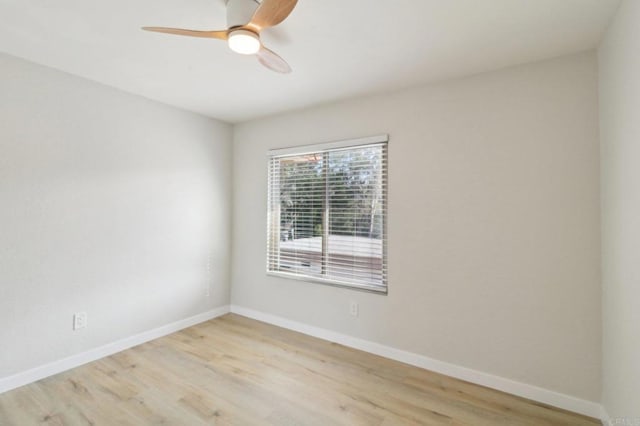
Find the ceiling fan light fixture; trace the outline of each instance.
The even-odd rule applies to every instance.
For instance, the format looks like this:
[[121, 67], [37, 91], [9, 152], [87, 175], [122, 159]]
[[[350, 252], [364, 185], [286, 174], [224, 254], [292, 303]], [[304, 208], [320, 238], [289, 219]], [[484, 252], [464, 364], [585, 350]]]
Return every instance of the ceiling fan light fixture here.
[[234, 52], [246, 55], [254, 55], [259, 63], [272, 71], [284, 74], [291, 72], [291, 67], [277, 54], [263, 45], [260, 39], [260, 34], [263, 29], [278, 25], [289, 16], [299, 0], [227, 0], [227, 28], [222, 30], [198, 30], [164, 27], [143, 27], [142, 30], [167, 34], [222, 40], [227, 41], [229, 48]]
[[251, 31], [243, 30], [236, 30], [229, 33], [228, 42], [229, 48], [236, 53], [247, 55], [256, 54], [260, 50], [261, 44], [257, 35]]

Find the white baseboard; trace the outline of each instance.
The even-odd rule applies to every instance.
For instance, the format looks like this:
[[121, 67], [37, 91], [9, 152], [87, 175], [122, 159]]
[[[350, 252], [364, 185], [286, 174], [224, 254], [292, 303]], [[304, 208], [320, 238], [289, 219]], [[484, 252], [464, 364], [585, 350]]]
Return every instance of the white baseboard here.
[[601, 411], [600, 418], [604, 426], [609, 426], [613, 425], [613, 423], [610, 418], [604, 406], [601, 406]]
[[600, 404], [546, 389], [449, 363], [437, 360], [424, 356], [354, 337], [269, 314], [235, 305], [231, 305], [231, 312], [281, 327], [381, 356], [463, 380], [512, 394], [580, 414], [600, 419], [604, 411]]
[[56, 361], [7, 377], [0, 378], [0, 393], [8, 391], [79, 366], [105, 357], [141, 344], [164, 336], [214, 318], [226, 314], [231, 308], [227, 305], [194, 316], [171, 323], [133, 336], [128, 337], [106, 345]]

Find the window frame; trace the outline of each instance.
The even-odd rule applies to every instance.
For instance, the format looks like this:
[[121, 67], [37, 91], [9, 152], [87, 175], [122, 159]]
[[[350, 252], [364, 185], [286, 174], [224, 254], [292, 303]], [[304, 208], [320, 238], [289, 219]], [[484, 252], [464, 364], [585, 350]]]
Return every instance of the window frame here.
[[[267, 224], [266, 231], [267, 235], [266, 254], [266, 275], [306, 282], [317, 283], [325, 285], [369, 292], [384, 295], [388, 295], [388, 235], [387, 231], [388, 213], [389, 137], [388, 134], [316, 144], [267, 150]], [[382, 253], [381, 264], [383, 280], [383, 285], [360, 283], [340, 280], [335, 278], [324, 278], [297, 272], [288, 272], [280, 270], [273, 270], [271, 266], [273, 261], [270, 257], [271, 253], [277, 252], [271, 248], [274, 235], [278, 235], [278, 245], [279, 241], [279, 226], [280, 216], [278, 212], [276, 220], [272, 216], [272, 161], [275, 157], [300, 156], [324, 152], [353, 149], [373, 145], [383, 145], [384, 149], [382, 159], [383, 165], [382, 169], [384, 186], [383, 191], [382, 216], [382, 235], [381, 244]], [[272, 230], [272, 222], [278, 220], [278, 230]], [[321, 257], [327, 256], [326, 252], [321, 252]], [[281, 252], [278, 246], [277, 253]]]

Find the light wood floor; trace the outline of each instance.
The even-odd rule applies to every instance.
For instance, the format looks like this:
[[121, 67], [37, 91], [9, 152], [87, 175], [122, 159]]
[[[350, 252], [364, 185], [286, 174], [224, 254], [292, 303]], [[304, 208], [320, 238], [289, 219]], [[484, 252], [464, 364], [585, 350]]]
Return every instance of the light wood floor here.
[[235, 315], [230, 314], [27, 386], [0, 395], [0, 425], [150, 425], [154, 424], [187, 425], [537, 425], [584, 425], [601, 424], [594, 420], [393, 361]]

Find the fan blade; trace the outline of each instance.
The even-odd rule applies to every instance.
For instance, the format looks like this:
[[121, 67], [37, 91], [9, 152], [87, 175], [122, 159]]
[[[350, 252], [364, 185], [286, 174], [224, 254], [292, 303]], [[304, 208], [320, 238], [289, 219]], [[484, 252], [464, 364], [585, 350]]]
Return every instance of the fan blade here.
[[247, 26], [259, 31], [263, 29], [277, 25], [287, 18], [297, 4], [297, 0], [263, 0], [256, 10], [250, 22]]
[[291, 67], [287, 63], [287, 62], [274, 52], [263, 46], [257, 54], [258, 61], [264, 66], [275, 72], [286, 74], [292, 71]]
[[141, 29], [148, 31], [163, 33], [186, 36], [217, 39], [226, 40], [228, 39], [228, 31], [202, 31], [183, 29], [174, 28], [158, 27], [144, 27]]

